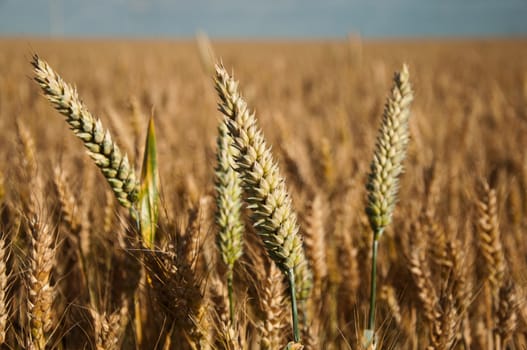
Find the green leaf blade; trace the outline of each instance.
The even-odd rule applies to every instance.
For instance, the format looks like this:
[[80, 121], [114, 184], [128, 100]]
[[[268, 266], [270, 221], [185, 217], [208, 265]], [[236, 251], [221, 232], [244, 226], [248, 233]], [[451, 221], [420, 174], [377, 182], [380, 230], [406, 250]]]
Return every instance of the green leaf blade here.
[[141, 235], [146, 248], [152, 249], [154, 245], [158, 219], [159, 203], [159, 176], [157, 158], [157, 147], [153, 115], [150, 119], [145, 143], [143, 163], [142, 165], [140, 189], [138, 198], [139, 208], [139, 220]]

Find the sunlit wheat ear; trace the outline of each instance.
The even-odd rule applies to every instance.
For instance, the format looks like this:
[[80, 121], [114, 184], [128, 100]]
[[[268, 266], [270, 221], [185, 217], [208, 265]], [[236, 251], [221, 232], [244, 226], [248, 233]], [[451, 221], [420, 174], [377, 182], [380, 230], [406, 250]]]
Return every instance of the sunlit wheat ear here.
[[243, 224], [241, 220], [242, 195], [241, 180], [238, 174], [233, 168], [234, 161], [235, 157], [238, 153], [237, 149], [232, 146], [233, 141], [232, 138], [228, 133], [227, 124], [223, 121], [219, 128], [219, 134], [217, 140], [217, 166], [215, 170], [216, 176], [216, 191], [217, 195], [216, 202], [217, 206], [216, 221], [219, 229], [217, 242], [223, 262], [231, 269], [243, 252]]
[[58, 111], [66, 117], [66, 121], [77, 137], [82, 140], [90, 156], [105, 176], [120, 204], [127, 208], [131, 207], [136, 200], [138, 187], [134, 170], [130, 166], [127, 155], [122, 153], [117, 145], [112, 139], [109, 131], [104, 129], [100, 120], [93, 117], [86, 107], [79, 98], [76, 89], [67, 83], [44, 61], [34, 54], [32, 61], [35, 75], [35, 80], [41, 87], [45, 95]]
[[378, 242], [385, 228], [390, 222], [397, 197], [399, 178], [403, 170], [402, 163], [406, 155], [409, 138], [409, 130], [408, 121], [410, 114], [410, 106], [413, 99], [413, 94], [409, 80], [408, 66], [404, 65], [402, 71], [395, 74], [393, 87], [385, 105], [383, 116], [376, 142], [373, 160], [370, 166], [370, 172], [366, 186], [368, 195], [366, 211], [373, 233], [370, 297], [370, 305], [368, 327], [364, 332], [365, 346], [369, 346], [375, 344], [375, 313], [376, 291], [376, 273]]
[[291, 200], [286, 190], [284, 179], [280, 176], [278, 168], [265, 141], [262, 133], [257, 125], [254, 113], [250, 113], [246, 103], [238, 92], [238, 83], [231, 78], [222, 66], [217, 66], [215, 83], [220, 99], [219, 109], [227, 118], [227, 126], [235, 146], [239, 152], [236, 158], [235, 169], [241, 174], [243, 188], [247, 194], [247, 201], [252, 212], [252, 220], [256, 231], [261, 237], [270, 256], [281, 269], [286, 272], [299, 264], [304, 257], [302, 243], [298, 230], [296, 214], [292, 210]]
[[[256, 122], [255, 114], [250, 112], [245, 102], [238, 92], [238, 84], [226, 71], [222, 65], [216, 65], [215, 86], [220, 99], [219, 109], [226, 117], [226, 121], [229, 133], [233, 139], [234, 146], [239, 152], [235, 158], [235, 169], [241, 175], [243, 188], [245, 192], [248, 205], [252, 212], [251, 219], [256, 232], [261, 237], [268, 254], [281, 270], [288, 275], [292, 292], [294, 296], [295, 278], [295, 270], [299, 267], [303, 267], [306, 263], [303, 247], [302, 240], [298, 233], [297, 217], [292, 208], [291, 198], [286, 190], [284, 179], [280, 176], [278, 167], [272, 156], [270, 147], [266, 144], [263, 135]], [[292, 300], [293, 310], [293, 317], [296, 318], [296, 300], [293, 296]], [[298, 341], [298, 332], [295, 328], [295, 341]]]
[[216, 240], [221, 257], [227, 268], [227, 281], [229, 304], [229, 311], [231, 322], [233, 322], [234, 310], [232, 297], [233, 291], [233, 269], [235, 263], [243, 253], [243, 233], [244, 227], [241, 219], [242, 197], [242, 193], [241, 180], [238, 173], [233, 169], [234, 159], [238, 152], [234, 147], [232, 138], [228, 133], [227, 125], [224, 119], [221, 123], [218, 131], [217, 144], [217, 165], [215, 170], [216, 180], [216, 223], [218, 227], [218, 232]]
[[372, 228], [376, 236], [381, 235], [385, 227], [391, 222], [391, 218], [396, 201], [399, 184], [399, 177], [403, 170], [402, 163], [406, 155], [407, 146], [409, 139], [409, 132], [408, 121], [410, 114], [410, 106], [413, 99], [413, 94], [409, 80], [408, 67], [404, 65], [402, 71], [394, 76], [394, 85], [385, 106], [381, 125], [376, 142], [373, 160], [371, 164], [367, 184], [368, 199], [366, 211]]

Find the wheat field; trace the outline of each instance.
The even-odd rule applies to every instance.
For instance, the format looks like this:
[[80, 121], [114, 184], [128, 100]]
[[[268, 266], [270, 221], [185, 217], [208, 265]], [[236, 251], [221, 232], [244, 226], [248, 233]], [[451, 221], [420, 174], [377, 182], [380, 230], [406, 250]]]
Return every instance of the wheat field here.
[[[527, 42], [523, 40], [364, 40], [351, 36], [343, 41], [251, 42], [212, 41], [212, 47], [220, 65], [215, 70], [200, 41], [128, 41], [0, 39], [0, 342], [5, 349], [363, 349], [525, 349], [527, 345], [527, 219]], [[413, 96], [408, 121], [409, 139], [399, 158], [405, 158], [394, 182], [393, 213], [377, 235], [378, 221], [372, 221], [372, 195], [379, 157], [386, 103], [403, 65], [407, 64]], [[142, 214], [135, 212], [136, 192], [143, 193], [145, 140], [151, 115], [155, 129], [160, 204], [155, 209], [157, 225], [144, 225]], [[74, 114], [83, 108], [68, 102], [74, 93], [59, 85], [52, 93], [35, 53], [75, 89], [94, 119], [75, 119]], [[373, 328], [369, 320], [372, 247], [379, 239]], [[298, 340], [291, 323], [293, 298], [298, 303]], [[239, 173], [241, 177], [229, 187], [223, 202], [220, 189]], [[223, 233], [220, 218], [223, 214], [233, 231]], [[363, 340], [367, 329], [374, 330], [374, 343]], [[51, 93], [64, 95], [50, 105]], [[275, 228], [275, 212], [283, 216]]]

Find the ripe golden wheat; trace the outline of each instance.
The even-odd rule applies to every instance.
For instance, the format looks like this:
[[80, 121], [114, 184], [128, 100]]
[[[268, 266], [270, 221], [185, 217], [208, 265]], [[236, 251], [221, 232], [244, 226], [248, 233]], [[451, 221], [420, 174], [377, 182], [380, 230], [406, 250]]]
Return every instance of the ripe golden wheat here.
[[[527, 143], [524, 107], [527, 96], [527, 50], [523, 40], [470, 43], [399, 42], [251, 43], [220, 43], [200, 39], [201, 57], [195, 43], [155, 43], [37, 42], [33, 46], [61, 75], [37, 55], [32, 58], [35, 82], [21, 78], [30, 74], [30, 66], [23, 59], [28, 45], [0, 39], [0, 145], [0, 344], [9, 349], [254, 349], [360, 349], [363, 345], [379, 349], [521, 349], [527, 346], [527, 310], [524, 273], [527, 242], [524, 237], [527, 209]], [[157, 153], [160, 184], [159, 218], [151, 225], [157, 234], [148, 247], [133, 216], [144, 179], [137, 179], [146, 125], [142, 111], [156, 107]], [[382, 238], [376, 266], [377, 303], [373, 308], [375, 329], [366, 338], [373, 240]], [[91, 157], [85, 157], [78, 141], [63, 132], [49, 103], [59, 111]], [[383, 104], [390, 80], [389, 72], [403, 61], [409, 62], [396, 76], [383, 111]], [[293, 284], [298, 308], [298, 340], [291, 324]], [[241, 82], [240, 86], [221, 64], [214, 69], [212, 47]], [[80, 100], [80, 95], [112, 130], [112, 136]], [[79, 90], [60, 78], [72, 77]]]

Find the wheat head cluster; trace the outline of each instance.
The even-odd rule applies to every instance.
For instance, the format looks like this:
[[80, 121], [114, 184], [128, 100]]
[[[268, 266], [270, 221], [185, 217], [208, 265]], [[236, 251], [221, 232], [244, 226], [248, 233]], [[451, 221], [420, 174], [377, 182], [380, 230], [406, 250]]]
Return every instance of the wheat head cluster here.
[[341, 42], [283, 43], [213, 43], [202, 34], [195, 42], [36, 41], [33, 52], [16, 40], [0, 40], [0, 127], [2, 131], [0, 178], [0, 348], [13, 349], [486, 349], [523, 349], [527, 347], [527, 239], [527, 152], [527, 48], [521, 41], [415, 42], [365, 42], [353, 37]]

